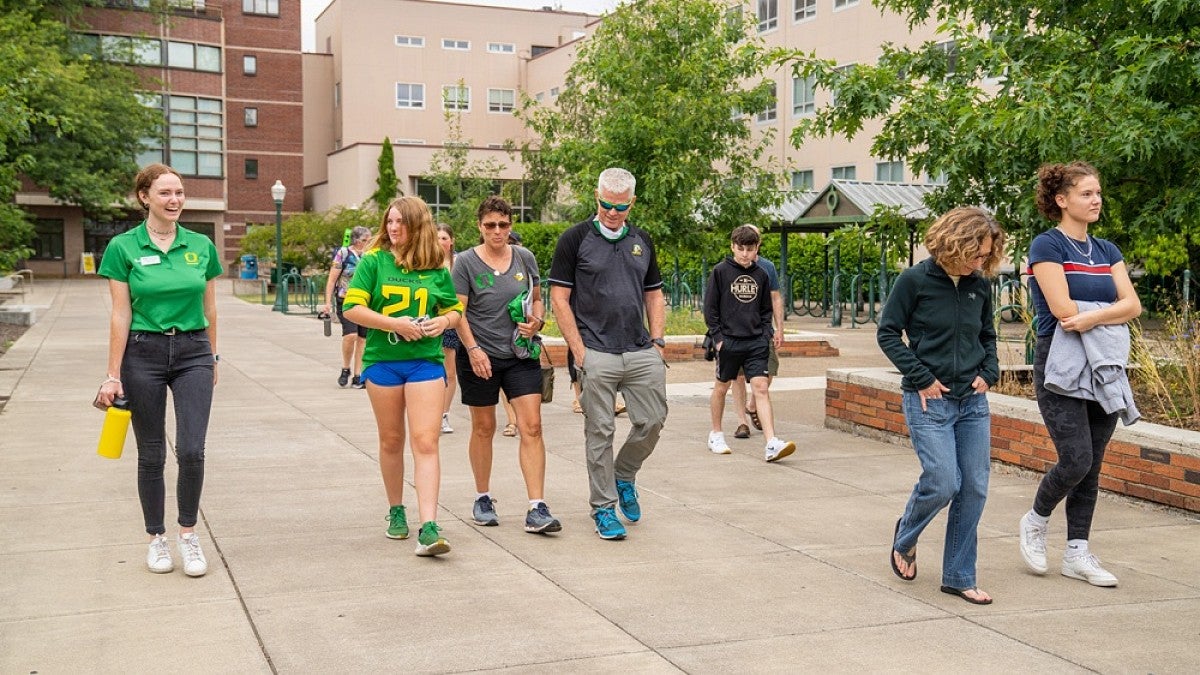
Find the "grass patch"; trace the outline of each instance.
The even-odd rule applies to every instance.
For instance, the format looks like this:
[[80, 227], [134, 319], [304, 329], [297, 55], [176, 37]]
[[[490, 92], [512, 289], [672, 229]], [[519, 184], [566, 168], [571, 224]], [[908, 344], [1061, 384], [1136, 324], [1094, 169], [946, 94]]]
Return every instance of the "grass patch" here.
[[[707, 329], [701, 312], [685, 308], [667, 309], [665, 320], [665, 334], [669, 336], [674, 335], [702, 335], [706, 333]], [[552, 314], [548, 314], [546, 326], [540, 331], [543, 335], [550, 337], [563, 337]]]

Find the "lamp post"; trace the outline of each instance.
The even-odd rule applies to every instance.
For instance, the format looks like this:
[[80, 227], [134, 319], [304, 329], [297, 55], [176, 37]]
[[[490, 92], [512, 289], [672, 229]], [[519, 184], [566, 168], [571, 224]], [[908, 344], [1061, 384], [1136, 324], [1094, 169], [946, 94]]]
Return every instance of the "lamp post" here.
[[276, 295], [273, 311], [287, 312], [287, 305], [284, 275], [282, 264], [282, 208], [286, 193], [286, 188], [278, 178], [271, 188], [271, 194], [274, 201], [276, 211], [275, 245]]

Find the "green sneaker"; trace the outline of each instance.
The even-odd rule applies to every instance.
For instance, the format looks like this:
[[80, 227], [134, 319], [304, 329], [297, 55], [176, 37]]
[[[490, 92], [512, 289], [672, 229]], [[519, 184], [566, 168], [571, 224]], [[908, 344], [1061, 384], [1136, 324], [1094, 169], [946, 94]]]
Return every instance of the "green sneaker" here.
[[393, 539], [407, 539], [409, 536], [409, 528], [407, 522], [405, 508], [403, 505], [396, 505], [391, 507], [387, 519], [389, 523], [386, 534], [387, 537]]
[[421, 525], [418, 536], [418, 545], [416, 549], [416, 555], [421, 556], [434, 556], [443, 554], [450, 551], [450, 547], [447, 541], [439, 535], [441, 528], [433, 521], [429, 521]]

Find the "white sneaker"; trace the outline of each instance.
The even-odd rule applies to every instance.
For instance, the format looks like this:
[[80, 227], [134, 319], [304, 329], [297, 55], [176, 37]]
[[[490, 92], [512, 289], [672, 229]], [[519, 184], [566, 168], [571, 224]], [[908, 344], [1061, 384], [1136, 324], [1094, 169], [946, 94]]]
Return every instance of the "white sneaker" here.
[[709, 450], [715, 454], [730, 454], [731, 450], [726, 441], [723, 432], [710, 432], [707, 443]]
[[767, 462], [773, 462], [788, 456], [792, 454], [795, 450], [795, 443], [789, 441], [785, 442], [777, 437], [772, 437], [768, 442], [765, 449], [765, 458]]
[[147, 554], [147, 565], [149, 570], [154, 573], [170, 573], [174, 568], [173, 562], [168, 544], [164, 536], [160, 534], [156, 536], [150, 541]]
[[1102, 587], [1115, 587], [1118, 583], [1118, 579], [1102, 567], [1099, 560], [1096, 556], [1091, 553], [1072, 557], [1064, 557], [1061, 569], [1062, 576], [1086, 581], [1092, 585]]
[[179, 536], [177, 542], [182, 561], [185, 574], [192, 577], [201, 577], [207, 572], [207, 563], [200, 546], [199, 536], [194, 533]]
[[1048, 530], [1048, 526], [1039, 526], [1031, 520], [1028, 511], [1021, 519], [1019, 526], [1019, 540], [1021, 556], [1029, 569], [1036, 574], [1041, 575], [1047, 573], [1046, 547], [1045, 543]]
[[448, 417], [448, 413], [444, 413], [442, 417], [441, 426], [441, 433], [447, 434], [449, 433], [453, 433], [453, 429], [450, 424]]

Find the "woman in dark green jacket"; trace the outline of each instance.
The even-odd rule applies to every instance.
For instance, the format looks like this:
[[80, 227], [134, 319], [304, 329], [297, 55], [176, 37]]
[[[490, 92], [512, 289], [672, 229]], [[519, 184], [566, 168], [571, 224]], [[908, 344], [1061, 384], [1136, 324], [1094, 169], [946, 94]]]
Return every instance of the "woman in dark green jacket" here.
[[915, 547], [919, 536], [940, 510], [950, 505], [944, 549], [941, 590], [976, 604], [991, 604], [992, 598], [976, 586], [977, 526], [985, 504], [990, 466], [990, 415], [985, 394], [999, 376], [989, 277], [995, 273], [1003, 252], [1004, 233], [991, 215], [976, 207], [958, 207], [935, 220], [923, 241], [932, 257], [901, 273], [882, 313], [877, 334], [878, 344], [902, 375], [903, 407], [912, 442], [923, 469], [897, 525], [889, 556], [893, 572], [906, 582], [917, 577]]

